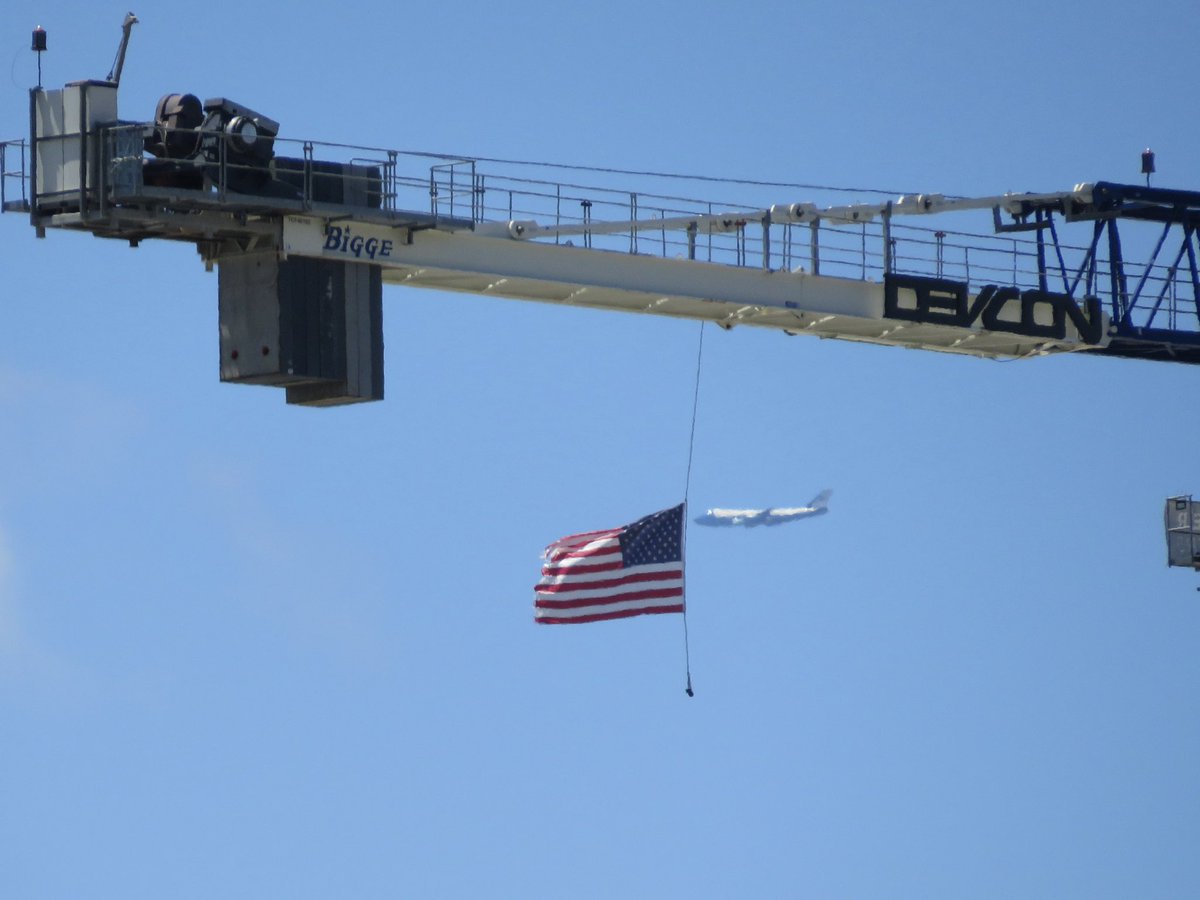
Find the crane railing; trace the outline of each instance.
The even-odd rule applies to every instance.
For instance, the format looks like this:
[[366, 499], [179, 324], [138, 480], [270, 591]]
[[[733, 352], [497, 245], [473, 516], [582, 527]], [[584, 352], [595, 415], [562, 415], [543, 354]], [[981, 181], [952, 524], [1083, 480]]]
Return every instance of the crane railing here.
[[[920, 275], [962, 283], [973, 293], [992, 285], [1101, 298], [1119, 330], [1162, 329], [1200, 343], [1200, 280], [1195, 222], [1187, 216], [1163, 219], [1159, 236], [1116, 235], [1127, 210], [1079, 212], [1086, 191], [949, 201], [937, 195], [885, 199], [859, 194], [847, 205], [843, 193], [815, 190], [801, 203], [778, 204], [780, 187], [729, 181], [724, 187], [741, 195], [717, 200], [690, 193], [688, 179], [671, 179], [669, 190], [620, 184], [627, 173], [592, 170], [597, 182], [552, 177], [556, 167], [274, 137], [270, 169], [240, 160], [225, 134], [188, 132], [182, 138], [209, 142], [206, 153], [179, 160], [148, 159], [143, 149], [147, 123], [122, 123], [100, 129], [102, 153], [98, 210], [83, 210], [104, 216], [109, 205], [135, 205], [163, 184], [188, 185], [195, 190], [175, 192], [181, 208], [210, 199], [220, 206], [255, 193], [254, 208], [290, 212], [350, 196], [385, 215], [426, 209], [434, 227], [474, 227], [477, 231], [611, 252], [650, 255], [772, 271], [793, 271], [880, 282], [889, 274]], [[38, 211], [31, 142], [20, 140], [0, 143], [0, 200], [5, 211]], [[1074, 241], [1062, 240], [1058, 228], [1071, 225]], [[159, 190], [152, 202], [171, 204]], [[992, 220], [980, 219], [981, 210], [992, 211]]]
[[0, 142], [0, 210], [29, 212], [30, 176], [28, 146], [26, 139]]

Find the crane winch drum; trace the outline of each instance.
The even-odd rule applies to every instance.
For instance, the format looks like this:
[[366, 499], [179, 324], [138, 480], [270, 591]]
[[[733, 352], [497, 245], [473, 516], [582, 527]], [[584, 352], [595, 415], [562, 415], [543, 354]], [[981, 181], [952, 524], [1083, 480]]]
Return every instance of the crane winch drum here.
[[147, 183], [193, 189], [200, 186], [205, 175], [212, 183], [240, 193], [275, 196], [296, 196], [295, 191], [275, 182], [270, 167], [274, 154], [274, 140], [279, 132], [279, 123], [227, 98], [211, 98], [202, 103], [194, 94], [167, 94], [157, 104], [154, 123], [144, 140], [145, 150], [159, 160], [147, 162]]

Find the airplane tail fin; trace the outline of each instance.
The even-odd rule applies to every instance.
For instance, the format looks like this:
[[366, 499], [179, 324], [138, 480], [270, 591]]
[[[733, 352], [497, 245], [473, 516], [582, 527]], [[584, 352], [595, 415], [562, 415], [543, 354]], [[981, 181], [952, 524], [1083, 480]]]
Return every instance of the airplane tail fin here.
[[809, 506], [815, 509], [825, 510], [828, 506], [828, 502], [832, 494], [832, 490], [826, 489], [819, 493], [816, 497], [809, 501]]

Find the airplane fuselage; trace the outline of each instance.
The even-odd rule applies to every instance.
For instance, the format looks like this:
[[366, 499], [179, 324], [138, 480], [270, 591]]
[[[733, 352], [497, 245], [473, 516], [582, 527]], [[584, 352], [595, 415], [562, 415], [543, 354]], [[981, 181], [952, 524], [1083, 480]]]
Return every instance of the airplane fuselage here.
[[737, 525], [751, 527], [759, 525], [776, 525], [803, 518], [825, 514], [828, 509], [805, 507], [781, 507], [761, 509], [735, 509], [713, 508], [695, 519], [696, 523], [708, 525]]
[[833, 491], [825, 490], [812, 500], [808, 506], [794, 507], [773, 507], [758, 509], [712, 508], [693, 520], [698, 524], [714, 526], [739, 526], [752, 527], [760, 525], [776, 525], [808, 517], [822, 515], [828, 512], [828, 501]]

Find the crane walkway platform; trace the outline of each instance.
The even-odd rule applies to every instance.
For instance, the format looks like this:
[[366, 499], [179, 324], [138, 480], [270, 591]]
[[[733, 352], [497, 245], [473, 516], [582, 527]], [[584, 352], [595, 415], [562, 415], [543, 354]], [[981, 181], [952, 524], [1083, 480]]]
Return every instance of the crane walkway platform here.
[[965, 198], [932, 193], [889, 194], [792, 184], [709, 179], [366, 148], [272, 136], [269, 158], [240, 157], [230, 135], [202, 136], [206, 148], [185, 158], [160, 159], [145, 152], [152, 134], [168, 144], [161, 122], [98, 121], [93, 125], [0, 144], [0, 206], [27, 215], [40, 235], [57, 227], [130, 242], [161, 238], [195, 243], [210, 266], [238, 253], [263, 252], [376, 266], [384, 283], [713, 321], [722, 326], [753, 325], [787, 332], [997, 358], [1078, 352], [1200, 363], [1200, 283], [1195, 236], [1200, 193], [1100, 182], [1052, 192]]

